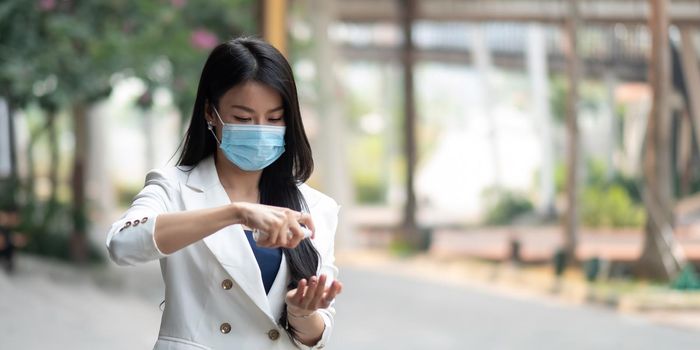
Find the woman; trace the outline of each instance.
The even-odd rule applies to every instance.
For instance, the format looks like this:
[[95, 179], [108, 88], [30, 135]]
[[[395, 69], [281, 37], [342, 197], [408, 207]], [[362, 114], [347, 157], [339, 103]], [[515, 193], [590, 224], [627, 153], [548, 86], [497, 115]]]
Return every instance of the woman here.
[[284, 57], [270, 45], [257, 39], [239, 38], [219, 45], [211, 53], [204, 66], [190, 123], [177, 167], [149, 171], [144, 187], [123, 217], [112, 225], [106, 243], [112, 260], [121, 265], [129, 265], [159, 259], [165, 286], [165, 304], [156, 349], [258, 349], [323, 348], [330, 335], [334, 320], [334, 299], [343, 287], [336, 279], [338, 271], [334, 264], [334, 237], [339, 207], [334, 200], [305, 184], [313, 169], [311, 151], [302, 123], [292, 71]]

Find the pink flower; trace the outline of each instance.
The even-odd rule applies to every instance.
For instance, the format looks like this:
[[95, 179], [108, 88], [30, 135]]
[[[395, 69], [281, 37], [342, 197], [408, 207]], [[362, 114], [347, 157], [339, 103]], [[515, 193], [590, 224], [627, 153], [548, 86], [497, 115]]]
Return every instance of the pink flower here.
[[54, 0], [39, 0], [39, 8], [43, 11], [51, 11], [55, 9], [56, 5], [56, 1]]
[[206, 50], [210, 49], [214, 47], [218, 44], [219, 40], [217, 36], [213, 33], [205, 29], [200, 28], [194, 31], [191, 35], [190, 41], [192, 46], [196, 48]]
[[188, 0], [170, 0], [171, 5], [177, 8], [181, 8], [185, 6], [187, 1]]

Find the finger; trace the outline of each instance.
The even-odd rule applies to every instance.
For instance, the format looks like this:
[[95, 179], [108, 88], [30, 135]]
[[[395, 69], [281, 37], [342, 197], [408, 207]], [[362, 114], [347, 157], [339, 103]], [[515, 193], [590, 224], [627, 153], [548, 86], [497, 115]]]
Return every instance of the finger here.
[[282, 237], [280, 233], [283, 229], [283, 221], [276, 218], [274, 222], [270, 225], [270, 230], [269, 247], [279, 247], [280, 245], [280, 241]]
[[293, 249], [296, 245], [292, 241], [298, 239], [298, 235], [301, 233], [303, 240], [303, 232], [299, 224], [298, 219], [301, 214], [300, 212], [292, 210], [288, 210], [285, 212], [286, 216], [286, 222], [287, 230], [286, 234], [288, 235], [288, 247]]
[[326, 284], [327, 276], [325, 275], [321, 275], [318, 281], [317, 288], [315, 288], [315, 292], [312, 299], [309, 304], [309, 308], [307, 309], [313, 310], [317, 309], [319, 306], [325, 290], [326, 289], [325, 284]]
[[318, 285], [319, 285], [319, 281], [317, 277], [316, 276], [312, 276], [309, 280], [309, 285], [307, 290], [301, 303], [301, 307], [304, 309], [308, 310], [312, 309], [309, 307], [311, 304], [311, 302], [316, 294]]
[[290, 229], [290, 224], [292, 221], [290, 218], [294, 216], [295, 211], [288, 209], [280, 216], [279, 237], [278, 244], [282, 247], [288, 247], [289, 241], [292, 239], [289, 237]]
[[338, 294], [342, 293], [343, 287], [343, 286], [342, 282], [337, 281], [337, 290], [335, 294], [337, 295]]
[[284, 224], [282, 224], [280, 230], [279, 228], [278, 235], [277, 246], [283, 247], [287, 247], [287, 246], [289, 239], [288, 232], [289, 234], [289, 229], [288, 225]]
[[341, 292], [342, 288], [342, 284], [338, 281], [334, 281], [328, 289], [323, 298], [323, 302], [324, 308], [328, 307], [335, 297]]
[[276, 238], [275, 233], [274, 221], [268, 217], [258, 226], [259, 238], [256, 245], [263, 247], [271, 247], [274, 243], [274, 239]]
[[304, 234], [302, 229], [300, 225], [295, 221], [294, 221], [290, 224], [289, 228], [292, 235], [292, 239], [289, 239], [287, 247], [290, 248], [295, 248], [304, 238]]
[[292, 303], [296, 306], [300, 306], [302, 300], [304, 295], [304, 293], [307, 283], [306, 279], [301, 279], [298, 284], [296, 293], [291, 299]]
[[312, 217], [309, 213], [300, 213], [300, 215], [296, 222], [298, 222], [305, 225], [311, 232], [311, 238], [313, 239], [315, 236], [315, 228]]

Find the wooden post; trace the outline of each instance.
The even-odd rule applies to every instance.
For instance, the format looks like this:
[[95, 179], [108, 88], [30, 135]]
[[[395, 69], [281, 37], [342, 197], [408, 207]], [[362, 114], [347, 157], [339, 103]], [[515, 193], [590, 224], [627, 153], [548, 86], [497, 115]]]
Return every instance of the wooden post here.
[[287, 22], [286, 18], [287, 14], [287, 0], [264, 0], [260, 2], [261, 27], [264, 39], [269, 43], [276, 47], [282, 54], [287, 55]]
[[414, 188], [414, 178], [416, 159], [415, 114], [414, 79], [413, 71], [414, 63], [414, 46], [412, 36], [412, 26], [415, 16], [416, 4], [416, 0], [400, 0], [400, 11], [401, 25], [404, 41], [401, 52], [403, 75], [404, 115], [404, 151], [406, 159], [406, 202], [404, 210], [403, 227], [405, 238], [408, 243], [414, 247], [418, 247], [420, 238], [415, 219], [416, 213], [416, 202]]
[[75, 140], [75, 147], [72, 171], [72, 178], [71, 182], [72, 192], [73, 229], [70, 243], [72, 260], [78, 263], [86, 263], [89, 257], [88, 255], [87, 224], [87, 207], [86, 188], [87, 150], [89, 146], [88, 142], [87, 127], [87, 107], [85, 103], [81, 101], [73, 104], [72, 108], [73, 116], [73, 129]]
[[684, 260], [673, 235], [672, 198], [672, 166], [670, 158], [671, 136], [671, 117], [669, 101], [672, 87], [670, 77], [671, 70], [670, 51], [668, 33], [669, 22], [668, 15], [668, 0], [650, 0], [649, 30], [652, 38], [651, 59], [649, 66], [649, 76], [652, 89], [652, 106], [647, 125], [645, 149], [643, 163], [645, 186], [643, 193], [647, 216], [643, 251], [637, 266], [637, 273], [644, 277], [661, 280], [671, 280], [679, 270]]
[[697, 151], [693, 149], [693, 133], [696, 140], [700, 140], [700, 69], [698, 66], [698, 57], [693, 40], [694, 28], [689, 26], [681, 27], [681, 60], [687, 91], [688, 98], [687, 103], [682, 121], [683, 125], [681, 129], [682, 137], [680, 143], [682, 164], [680, 170], [682, 172], [681, 183], [681, 197], [688, 195], [690, 192], [690, 184], [692, 180], [692, 160], [693, 156]]
[[567, 151], [567, 210], [565, 223], [564, 248], [569, 261], [575, 261], [579, 222], [578, 205], [579, 152], [579, 131], [577, 115], [577, 108], [579, 96], [578, 86], [580, 61], [577, 51], [577, 30], [579, 23], [579, 13], [577, 0], [568, 0], [568, 16], [565, 23], [567, 43], [565, 53], [567, 61], [567, 73], [569, 84], [566, 109]]
[[693, 27], [683, 27], [681, 30], [681, 59], [688, 95], [689, 104], [688, 109], [695, 128], [695, 138], [700, 141], [700, 69], [698, 66], [698, 55], [693, 40]]

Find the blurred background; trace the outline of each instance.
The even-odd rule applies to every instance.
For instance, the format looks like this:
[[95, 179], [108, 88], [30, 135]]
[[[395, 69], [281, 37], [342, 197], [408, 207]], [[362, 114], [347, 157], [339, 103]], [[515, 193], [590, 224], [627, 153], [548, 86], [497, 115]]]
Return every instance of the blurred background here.
[[294, 69], [304, 122], [316, 159], [316, 171], [308, 183], [335, 198], [342, 205], [335, 249], [345, 289], [337, 302], [337, 319], [330, 349], [697, 349], [700, 345], [700, 81], [700, 0], [159, 0], [143, 1], [1, 0], [0, 5], [0, 260], [0, 349], [147, 349], [156, 341], [163, 290], [158, 262], [124, 268], [109, 262], [104, 244], [108, 227], [121, 215], [141, 187], [148, 169], [174, 165], [181, 139], [190, 117], [200, 72], [209, 51], [220, 42], [243, 34], [263, 37], [285, 53]]

